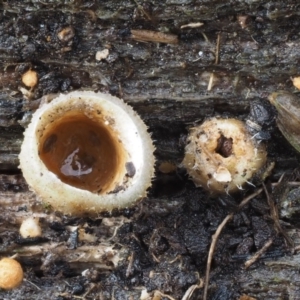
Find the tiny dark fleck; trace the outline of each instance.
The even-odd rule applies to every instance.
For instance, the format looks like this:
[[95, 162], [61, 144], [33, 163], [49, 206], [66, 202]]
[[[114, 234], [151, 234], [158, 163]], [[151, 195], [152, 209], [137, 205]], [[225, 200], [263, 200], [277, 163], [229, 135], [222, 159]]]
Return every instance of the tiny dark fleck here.
[[53, 134], [49, 136], [45, 141], [43, 145], [43, 152], [46, 153], [50, 152], [53, 148], [57, 140], [57, 135]]
[[131, 162], [126, 162], [125, 166], [127, 173], [127, 174], [129, 177], [133, 177], [135, 175], [136, 171], [136, 169], [133, 163]]
[[125, 189], [125, 187], [123, 186], [118, 186], [112, 191], [108, 193], [111, 194], [117, 193]]

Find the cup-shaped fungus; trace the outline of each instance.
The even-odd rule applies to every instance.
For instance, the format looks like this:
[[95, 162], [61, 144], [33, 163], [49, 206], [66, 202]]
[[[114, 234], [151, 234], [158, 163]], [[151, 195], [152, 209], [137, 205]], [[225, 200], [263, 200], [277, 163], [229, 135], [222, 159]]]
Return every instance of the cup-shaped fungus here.
[[245, 124], [241, 121], [236, 119], [229, 119], [213, 118], [206, 121], [201, 125], [191, 129], [188, 139], [188, 143], [185, 148], [185, 156], [182, 164], [186, 168], [189, 175], [190, 175], [196, 186], [200, 186], [208, 190], [214, 194], [227, 192], [228, 193], [241, 189], [244, 184], [250, 180], [253, 176], [266, 162], [266, 152], [264, 146], [253, 139], [247, 131]]
[[146, 195], [146, 190], [150, 185], [154, 170], [153, 144], [146, 126], [132, 108], [119, 99], [110, 95], [84, 91], [86, 92], [73, 92], [66, 95], [60, 95], [49, 103], [41, 106], [33, 115], [32, 120], [25, 132], [20, 155], [20, 166], [28, 184], [44, 202], [48, 203], [55, 209], [67, 214], [81, 215], [85, 213], [94, 214], [103, 211], [110, 211], [115, 208], [123, 208], [129, 206]]

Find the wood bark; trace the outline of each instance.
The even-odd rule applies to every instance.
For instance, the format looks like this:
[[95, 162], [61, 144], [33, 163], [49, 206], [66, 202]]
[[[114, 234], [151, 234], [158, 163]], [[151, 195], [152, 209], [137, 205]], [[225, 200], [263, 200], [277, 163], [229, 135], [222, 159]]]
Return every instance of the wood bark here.
[[[231, 202], [239, 202], [245, 194], [241, 193], [230, 199], [212, 200], [200, 189], [196, 189], [180, 169], [188, 128], [211, 116], [230, 116], [245, 120], [253, 100], [267, 101], [269, 93], [282, 89], [298, 93], [290, 78], [299, 75], [300, 45], [299, 26], [300, 22], [298, 1], [219, 1], [191, 0], [141, 1], [126, 0], [92, 1], [3, 1], [0, 5], [0, 154], [1, 256], [17, 254], [24, 268], [27, 281], [17, 290], [1, 293], [4, 298], [21, 299], [71, 299], [74, 295], [83, 299], [140, 299], [142, 289], [147, 289], [151, 296], [155, 290], [180, 300], [190, 287], [199, 284], [199, 278], [203, 278], [210, 239], [219, 224], [232, 209]], [[148, 126], [156, 145], [157, 168], [163, 162], [170, 162], [178, 168], [176, 173], [164, 174], [158, 170], [148, 198], [136, 207], [109, 215], [103, 215], [95, 220], [74, 218], [51, 211], [28, 188], [18, 169], [18, 156], [22, 142], [24, 130], [43, 96], [67, 92], [78, 89], [108, 92], [121, 98], [134, 107]], [[241, 212], [237, 213], [228, 228], [224, 231], [217, 247], [211, 274], [210, 299], [236, 299], [245, 293], [257, 299], [300, 299], [299, 276], [297, 270], [298, 254], [284, 257], [291, 252], [273, 226], [265, 197], [261, 196]], [[273, 122], [271, 130], [272, 139], [266, 142], [270, 161], [277, 163], [270, 177], [273, 182], [284, 173], [291, 173], [298, 163], [300, 155], [285, 141]], [[33, 214], [40, 219], [44, 231], [42, 240], [22, 240], [17, 233], [22, 220]], [[271, 237], [275, 237], [273, 246], [259, 262], [246, 271], [242, 264]], [[22, 84], [22, 75], [30, 69], [38, 73], [38, 84], [31, 89]], [[298, 223], [294, 216], [281, 220], [296, 237]], [[83, 230], [94, 235], [95, 240], [78, 239], [77, 234]], [[100, 60], [96, 60], [96, 53], [108, 49], [108, 56]], [[191, 299], [200, 299], [202, 290], [194, 289]], [[151, 31], [146, 40], [136, 33], [145, 30]], [[240, 251], [250, 240], [251, 246]], [[194, 27], [185, 25], [203, 23]], [[77, 261], [71, 254], [79, 255]]]

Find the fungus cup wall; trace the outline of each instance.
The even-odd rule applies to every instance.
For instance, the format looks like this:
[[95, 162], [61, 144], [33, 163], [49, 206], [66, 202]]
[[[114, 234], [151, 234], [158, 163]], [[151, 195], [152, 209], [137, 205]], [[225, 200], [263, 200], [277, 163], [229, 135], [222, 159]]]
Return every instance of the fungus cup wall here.
[[196, 186], [200, 186], [213, 193], [230, 193], [242, 188], [265, 163], [267, 154], [263, 145], [257, 142], [251, 137], [247, 131], [244, 123], [236, 119], [225, 119], [214, 118], [205, 121], [202, 125], [192, 128], [190, 132], [185, 150], [185, 156], [182, 163], [194, 182]]
[[82, 215], [86, 213], [91, 215], [103, 211], [110, 211], [115, 208], [123, 208], [131, 205], [136, 201], [146, 196], [146, 190], [151, 185], [151, 181], [154, 171], [154, 147], [146, 126], [137, 114], [121, 100], [110, 95], [85, 91], [87, 92], [75, 92], [65, 95], [60, 95], [51, 102], [40, 107], [34, 114], [31, 122], [25, 132], [20, 155], [20, 167], [28, 184], [42, 200], [50, 204], [53, 208], [68, 214]]

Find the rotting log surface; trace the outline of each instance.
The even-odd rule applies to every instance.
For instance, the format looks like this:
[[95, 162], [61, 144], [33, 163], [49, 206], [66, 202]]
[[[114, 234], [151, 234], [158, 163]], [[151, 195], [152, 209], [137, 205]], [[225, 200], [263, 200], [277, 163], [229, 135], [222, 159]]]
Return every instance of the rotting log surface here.
[[[150, 292], [156, 290], [180, 300], [191, 285], [197, 284], [204, 275], [211, 236], [224, 218], [250, 190], [243, 191], [233, 198], [211, 199], [200, 189], [196, 189], [180, 169], [175, 173], [164, 174], [157, 169], [155, 181], [147, 199], [130, 209], [93, 219], [68, 217], [56, 214], [40, 203], [28, 189], [18, 169], [18, 155], [24, 129], [41, 96], [80, 89], [97, 90], [117, 95], [133, 106], [148, 125], [156, 145], [157, 166], [166, 160], [178, 166], [182, 159], [185, 138], [189, 127], [202, 121], [205, 117], [218, 115], [233, 116], [243, 119], [248, 115], [250, 102], [258, 99], [265, 101], [268, 94], [279, 89], [294, 91], [290, 77], [299, 74], [299, 40], [300, 9], [298, 1], [203, 1], [178, 0], [156, 1], [110, 1], [2, 1], [0, 13], [0, 143], [0, 197], [2, 213], [0, 219], [1, 244], [0, 251], [3, 256], [17, 253], [24, 269], [27, 281], [17, 290], [1, 293], [0, 297], [12, 299], [71, 299], [76, 296], [87, 299], [139, 299], [143, 288]], [[236, 214], [220, 236], [214, 257], [209, 292], [209, 299], [235, 299], [244, 293], [259, 299], [299, 299], [300, 295], [297, 265], [298, 255], [292, 256], [282, 237], [276, 234], [265, 197], [257, 196], [246, 208]], [[283, 138], [274, 123], [271, 140], [267, 142], [270, 161], [276, 161], [276, 166], [270, 179], [276, 181], [283, 172], [290, 173], [298, 164], [299, 156]], [[178, 44], [143, 42], [132, 39], [130, 29], [156, 31], [178, 35]], [[33, 240], [21, 239], [17, 233], [22, 219], [33, 214], [39, 218], [43, 229], [43, 238]], [[270, 237], [274, 238], [273, 244], [262, 258], [248, 270], [244, 270], [244, 262], [265, 244]], [[29, 69], [35, 70], [40, 78], [37, 87], [30, 92], [22, 83], [21, 75]], [[284, 218], [287, 229], [297, 233], [299, 220]], [[96, 51], [109, 49], [109, 55], [100, 62], [95, 59]], [[202, 27], [180, 29], [190, 22], [204, 22]], [[67, 28], [75, 33], [63, 37], [58, 33]], [[192, 299], [201, 299], [202, 289], [194, 291]], [[214, 73], [212, 89], [207, 91], [210, 75]], [[220, 35], [220, 50], [216, 53], [216, 43]]]

